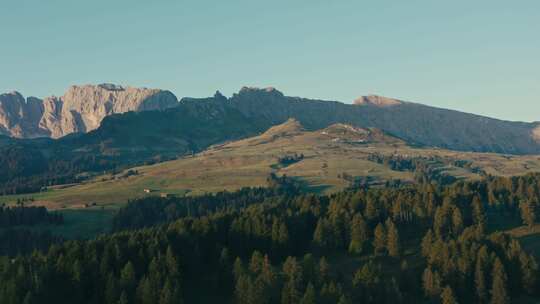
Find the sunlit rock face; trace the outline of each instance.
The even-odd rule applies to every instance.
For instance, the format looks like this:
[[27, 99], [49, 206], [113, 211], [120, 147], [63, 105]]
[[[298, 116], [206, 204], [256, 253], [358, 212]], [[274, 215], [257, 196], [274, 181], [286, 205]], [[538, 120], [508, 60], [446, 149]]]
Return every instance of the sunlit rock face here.
[[126, 87], [110, 84], [73, 86], [61, 97], [51, 96], [42, 100], [34, 97], [24, 98], [19, 92], [14, 92], [0, 95], [0, 134], [21, 138], [49, 137], [58, 138], [75, 132], [87, 132], [98, 128], [102, 120], [108, 115], [133, 111], [163, 110], [178, 105], [178, 101], [172, 92], [156, 89]]

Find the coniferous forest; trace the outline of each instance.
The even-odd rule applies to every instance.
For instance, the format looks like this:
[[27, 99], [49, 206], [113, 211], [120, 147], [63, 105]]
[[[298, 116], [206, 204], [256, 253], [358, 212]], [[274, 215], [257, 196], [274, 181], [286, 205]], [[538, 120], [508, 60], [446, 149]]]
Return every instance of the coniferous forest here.
[[[162, 198], [151, 197], [130, 202], [115, 215], [113, 232], [93, 239], [64, 241], [51, 238], [47, 244], [36, 244], [33, 251], [3, 252], [0, 261], [0, 303], [130, 303], [153, 304], [184, 303], [428, 303], [527, 303], [540, 298], [539, 268], [536, 258], [511, 236], [497, 231], [502, 220], [514, 219], [526, 225], [534, 225], [538, 217], [540, 189], [540, 174], [512, 178], [490, 177], [478, 182], [457, 182], [451, 185], [422, 184], [388, 188], [352, 189], [328, 196], [301, 193], [292, 186], [282, 187], [277, 182], [268, 188], [257, 188], [192, 197]], [[21, 211], [2, 210], [3, 218], [16, 217]], [[20, 239], [32, 238], [22, 232]]]

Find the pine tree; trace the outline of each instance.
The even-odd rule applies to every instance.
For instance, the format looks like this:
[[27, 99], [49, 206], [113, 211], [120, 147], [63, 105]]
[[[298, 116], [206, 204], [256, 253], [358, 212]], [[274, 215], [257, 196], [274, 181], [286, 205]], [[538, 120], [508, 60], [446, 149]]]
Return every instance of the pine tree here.
[[237, 279], [235, 289], [235, 298], [237, 303], [242, 304], [248, 304], [249, 302], [249, 293], [251, 288], [251, 284], [249, 276], [245, 275], [240, 275]]
[[422, 256], [426, 257], [427, 259], [431, 253], [431, 249], [432, 245], [434, 242], [434, 237], [433, 232], [430, 228], [423, 238], [421, 244], [421, 248]]
[[300, 292], [303, 280], [302, 275], [302, 270], [295, 257], [288, 257], [285, 261], [283, 265], [283, 273], [285, 274], [286, 280], [285, 286], [283, 287], [282, 294], [282, 304], [294, 304], [298, 303], [301, 298], [302, 294]]
[[425, 270], [422, 277], [422, 280], [424, 292], [427, 297], [433, 297], [437, 296], [440, 292], [440, 278], [437, 272], [438, 271], [434, 271], [428, 266]]
[[281, 303], [284, 304], [294, 304], [298, 303], [301, 299], [301, 295], [299, 290], [298, 289], [294, 284], [294, 282], [290, 281], [286, 282], [282, 290]]
[[283, 246], [285, 246], [289, 241], [289, 233], [287, 227], [285, 223], [281, 223], [279, 227], [279, 231], [278, 242]]
[[128, 304], [128, 299], [127, 295], [125, 291], [122, 291], [121, 295], [118, 301], [118, 304]]
[[174, 303], [173, 289], [171, 284], [169, 280], [167, 280], [164, 287], [163, 288], [160, 293], [160, 295], [159, 304], [174, 304], [175, 302]]
[[254, 251], [251, 258], [249, 266], [249, 270], [250, 270], [252, 274], [257, 274], [261, 271], [264, 260], [262, 254], [258, 251]]
[[349, 248], [348, 249], [351, 254], [361, 254], [363, 250], [365, 242], [368, 240], [367, 226], [361, 215], [357, 213], [354, 217], [351, 224], [351, 231]]
[[325, 257], [324, 256], [320, 258], [319, 263], [319, 276], [318, 281], [322, 283], [323, 282], [327, 280], [329, 276], [329, 269], [330, 267]]
[[491, 300], [491, 304], [505, 304], [509, 303], [509, 299], [507, 289], [507, 276], [503, 265], [500, 259], [497, 257], [493, 265], [492, 278]]
[[167, 269], [172, 276], [180, 276], [177, 260], [170, 245], [167, 248], [165, 257]]
[[154, 304], [157, 297], [156, 296], [156, 291], [155, 291], [149, 278], [145, 277], [143, 277], [140, 281], [138, 286], [137, 289], [137, 296], [139, 300], [139, 303], [144, 304]]
[[344, 295], [342, 295], [339, 300], [338, 304], [352, 304], [352, 303], [349, 299], [349, 298]]
[[318, 221], [313, 237], [313, 242], [316, 248], [317, 248], [324, 251], [330, 249], [331, 247], [331, 232], [328, 221], [324, 218], [320, 218]]
[[107, 303], [114, 303], [118, 298], [118, 292], [119, 292], [118, 288], [117, 280], [112, 272], [107, 275], [107, 282], [105, 288], [104, 296]]
[[300, 304], [316, 304], [316, 300], [317, 298], [315, 290], [313, 284], [309, 283], [303, 296], [301, 302], [300, 300]]
[[452, 212], [452, 226], [453, 236], [458, 237], [461, 233], [463, 229], [463, 220], [461, 212], [459, 208], [455, 207]]
[[390, 218], [386, 221], [387, 239], [387, 248], [389, 256], [394, 257], [399, 257], [400, 253], [400, 242], [398, 230], [392, 220]]
[[441, 304], [458, 304], [454, 296], [454, 294], [452, 290], [449, 286], [446, 286], [443, 290], [441, 294]]
[[519, 205], [520, 210], [523, 223], [529, 226], [529, 228], [533, 226], [536, 220], [536, 218], [535, 205], [530, 201], [521, 201]]
[[135, 286], [136, 282], [135, 275], [135, 271], [132, 263], [128, 262], [124, 267], [121, 272], [121, 276], [120, 277], [122, 288], [129, 293], [130, 292], [132, 291]]
[[537, 283], [538, 265], [533, 256], [528, 256], [525, 252], [521, 252], [520, 256], [519, 256], [523, 287], [529, 294], [533, 294], [535, 290], [535, 287]]
[[433, 221], [433, 229], [437, 238], [442, 239], [443, 239], [447, 236], [450, 229], [449, 220], [448, 221], [449, 213], [449, 209], [447, 204], [443, 204], [442, 206], [436, 208], [436, 209]]
[[477, 259], [476, 265], [475, 268], [475, 290], [477, 298], [477, 302], [480, 303], [485, 303], [487, 299], [487, 295], [486, 280], [484, 270], [483, 262], [481, 259]]
[[378, 217], [379, 217], [379, 211], [375, 205], [375, 204], [372, 199], [368, 199], [366, 205], [364, 213], [366, 217], [370, 222], [374, 220]]
[[383, 253], [385, 249], [387, 244], [387, 240], [386, 233], [384, 226], [380, 223], [376, 226], [374, 233], [374, 238], [373, 245], [375, 254], [378, 254]]
[[238, 280], [241, 276], [245, 274], [246, 271], [243, 264], [242, 260], [238, 257], [237, 257], [234, 264], [233, 269], [233, 273], [236, 280]]
[[486, 222], [486, 217], [483, 204], [479, 197], [475, 195], [472, 201], [473, 217], [474, 222], [476, 225], [485, 226]]

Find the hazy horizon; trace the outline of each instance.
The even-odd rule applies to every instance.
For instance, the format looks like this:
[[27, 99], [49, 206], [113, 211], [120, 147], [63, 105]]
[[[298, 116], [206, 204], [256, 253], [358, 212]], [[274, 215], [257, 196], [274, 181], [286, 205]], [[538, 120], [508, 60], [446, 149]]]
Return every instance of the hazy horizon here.
[[275, 2], [271, 5], [250, 1], [219, 2], [197, 1], [134, 3], [126, 1], [81, 3], [57, 0], [53, 1], [22, 1], [0, 4], [2, 11], [9, 12], [0, 19], [0, 33], [7, 43], [0, 51], [0, 93], [16, 90], [27, 96], [61, 96], [70, 85], [109, 83], [171, 90], [177, 97], [207, 97], [219, 90], [228, 97], [244, 86], [275, 87], [287, 95], [351, 103], [356, 97], [373, 94], [507, 120], [520, 121], [539, 121], [540, 71], [540, 40], [535, 38], [540, 26], [537, 14], [540, 4], [535, 1], [523, 1], [518, 4], [499, 1], [457, 1], [442, 4], [425, 1], [361, 3], [349, 1], [330, 3], [319, 1]]

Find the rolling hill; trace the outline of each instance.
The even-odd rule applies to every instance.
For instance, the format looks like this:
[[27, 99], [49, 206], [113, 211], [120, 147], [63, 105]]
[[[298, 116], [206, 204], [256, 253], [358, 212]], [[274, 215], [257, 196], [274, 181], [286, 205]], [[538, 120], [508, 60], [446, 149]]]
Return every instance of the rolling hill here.
[[[443, 149], [419, 147], [408, 143], [404, 140], [374, 128], [360, 128], [345, 124], [334, 124], [321, 130], [309, 131], [297, 120], [289, 119], [285, 123], [275, 126], [256, 136], [212, 146], [202, 152], [185, 157], [152, 165], [136, 167], [118, 173], [99, 176], [80, 184], [63, 187], [52, 187], [41, 193], [0, 197], [3, 202], [13, 201], [17, 198], [32, 197], [36, 204], [43, 204], [53, 209], [92, 206], [123, 204], [129, 199], [155, 195], [193, 195], [224, 190], [233, 190], [248, 186], [265, 186], [271, 173], [281, 176], [285, 175], [301, 182], [307, 191], [322, 193], [331, 193], [359, 183], [375, 185], [397, 180], [403, 183], [412, 183], [418, 180], [418, 168], [422, 167], [436, 177], [475, 180], [484, 175], [508, 176], [540, 171], [540, 158], [536, 156], [517, 156], [488, 153], [460, 152]], [[399, 167], [403, 163], [408, 165]]]

